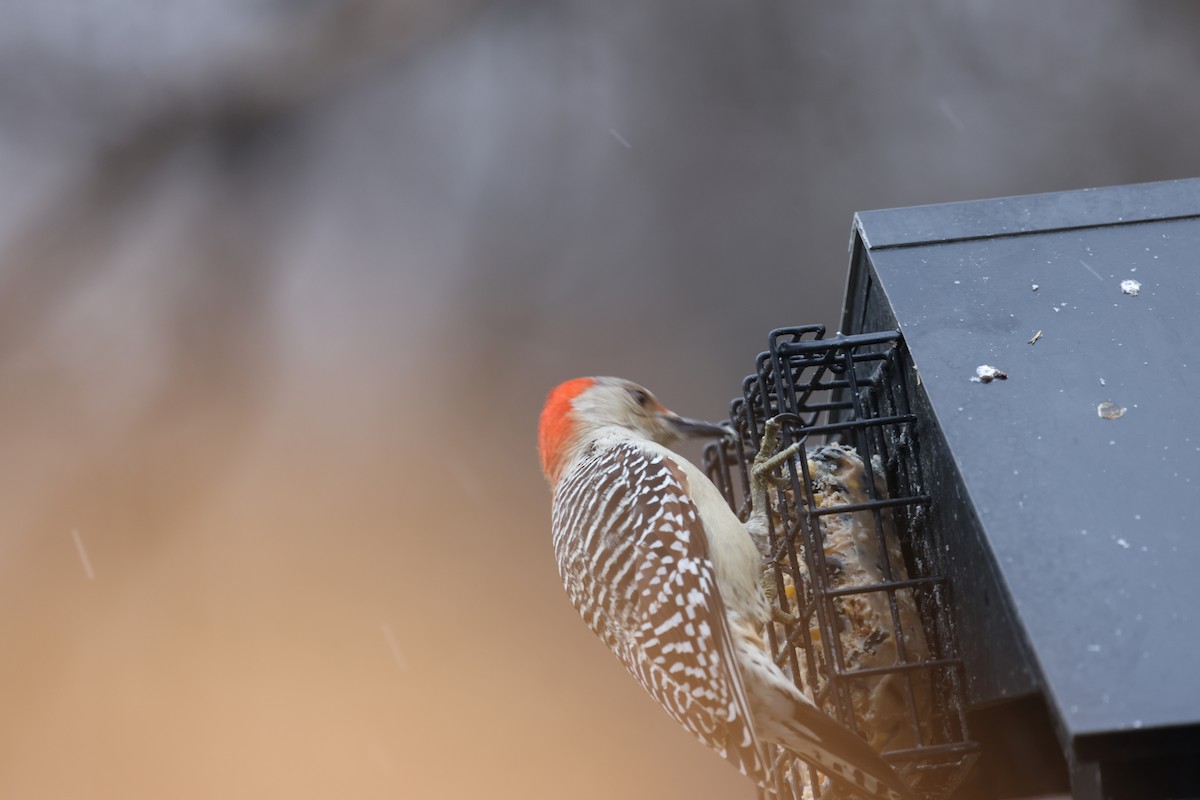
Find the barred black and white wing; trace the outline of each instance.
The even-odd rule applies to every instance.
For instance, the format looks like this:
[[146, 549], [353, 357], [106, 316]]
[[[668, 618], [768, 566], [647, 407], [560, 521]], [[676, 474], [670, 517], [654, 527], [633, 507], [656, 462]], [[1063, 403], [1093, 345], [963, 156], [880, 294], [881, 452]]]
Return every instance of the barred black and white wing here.
[[680, 468], [665, 456], [631, 443], [621, 443], [583, 456], [556, 489], [553, 524], [556, 559], [570, 599], [591, 629], [600, 636], [644, 687], [676, 721], [758, 783], [766, 781], [763, 752], [755, 734], [704, 530]]

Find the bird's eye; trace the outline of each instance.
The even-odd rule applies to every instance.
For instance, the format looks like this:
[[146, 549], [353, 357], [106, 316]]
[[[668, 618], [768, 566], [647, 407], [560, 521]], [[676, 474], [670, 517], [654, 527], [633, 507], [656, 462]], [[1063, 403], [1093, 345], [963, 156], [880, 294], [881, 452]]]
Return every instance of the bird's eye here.
[[629, 391], [632, 398], [638, 405], [644, 408], [647, 407], [650, 401], [650, 397], [648, 393], [639, 389], [631, 389]]

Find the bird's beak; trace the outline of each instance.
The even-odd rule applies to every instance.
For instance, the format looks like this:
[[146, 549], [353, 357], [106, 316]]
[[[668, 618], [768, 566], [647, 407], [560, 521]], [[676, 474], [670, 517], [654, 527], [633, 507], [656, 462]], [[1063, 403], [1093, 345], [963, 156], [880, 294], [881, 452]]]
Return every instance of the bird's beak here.
[[685, 438], [708, 438], [730, 436], [736, 435], [733, 429], [728, 426], [682, 417], [669, 411], [664, 416], [666, 421], [679, 436]]

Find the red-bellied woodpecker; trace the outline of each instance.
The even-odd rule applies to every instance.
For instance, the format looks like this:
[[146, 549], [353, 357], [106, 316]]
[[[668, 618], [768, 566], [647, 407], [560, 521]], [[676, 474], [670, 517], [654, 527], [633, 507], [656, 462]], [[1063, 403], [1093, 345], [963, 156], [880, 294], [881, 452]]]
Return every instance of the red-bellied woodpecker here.
[[[773, 661], [760, 635], [771, 614], [760, 584], [761, 556], [754, 540], [713, 484], [693, 465], [667, 448], [683, 438], [723, 435], [723, 427], [683, 418], [667, 410], [645, 388], [624, 380], [604, 377], [570, 380], [551, 391], [540, 420], [539, 445], [544, 474], [553, 488], [553, 541], [557, 563], [570, 599], [586, 622], [671, 717], [762, 786], [768, 781], [764, 743], [777, 744], [851, 790], [874, 797], [912, 800], [912, 791], [870, 745], [816, 708]], [[762, 482], [779, 459], [761, 453], [752, 472]]]

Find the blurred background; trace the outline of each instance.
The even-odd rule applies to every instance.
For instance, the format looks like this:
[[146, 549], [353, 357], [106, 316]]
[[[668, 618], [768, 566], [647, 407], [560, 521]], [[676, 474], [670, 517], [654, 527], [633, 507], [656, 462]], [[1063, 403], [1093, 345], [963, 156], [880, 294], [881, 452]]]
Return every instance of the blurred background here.
[[0, 9], [0, 553], [0, 796], [15, 798], [752, 798], [751, 786], [662, 715], [577, 619], [558, 583], [549, 542], [549, 496], [534, 453], [536, 419], [548, 388], [575, 375], [616, 374], [644, 382], [685, 415], [721, 418], [773, 326], [838, 321], [854, 210], [1199, 176], [1200, 5], [1109, 0], [875, 3], [390, 0], [7, 1]]

